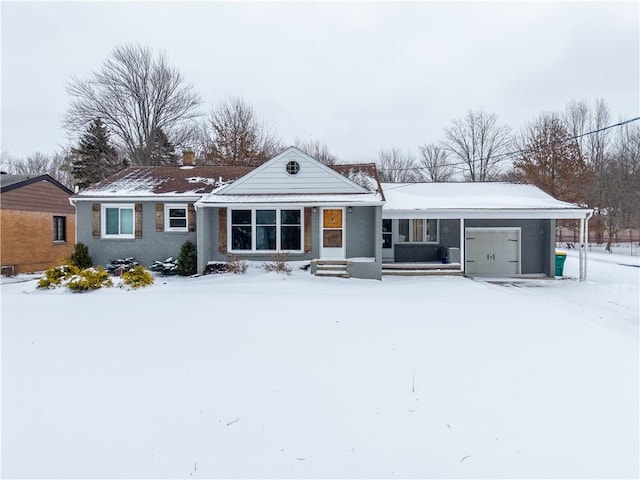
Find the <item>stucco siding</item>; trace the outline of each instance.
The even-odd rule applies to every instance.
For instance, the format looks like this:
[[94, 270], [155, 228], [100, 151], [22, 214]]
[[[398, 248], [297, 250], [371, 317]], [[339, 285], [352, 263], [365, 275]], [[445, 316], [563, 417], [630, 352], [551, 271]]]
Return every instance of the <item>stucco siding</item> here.
[[[133, 257], [142, 265], [148, 266], [155, 260], [163, 260], [169, 257], [177, 257], [184, 242], [190, 241], [197, 245], [197, 232], [156, 232], [156, 202], [135, 202], [142, 204], [142, 239], [115, 239], [93, 238], [92, 231], [92, 204], [96, 202], [84, 201], [78, 201], [76, 208], [78, 220], [77, 241], [87, 245], [95, 265], [105, 265], [114, 259]], [[108, 205], [107, 201], [102, 205]], [[185, 202], [175, 202], [183, 204]]]

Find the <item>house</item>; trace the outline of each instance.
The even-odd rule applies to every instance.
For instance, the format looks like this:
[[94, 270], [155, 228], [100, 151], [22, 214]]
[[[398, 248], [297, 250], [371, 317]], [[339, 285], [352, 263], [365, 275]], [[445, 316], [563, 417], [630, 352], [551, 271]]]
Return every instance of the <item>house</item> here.
[[0, 253], [0, 263], [3, 274], [9, 275], [42, 270], [58, 264], [72, 253], [75, 242], [75, 209], [69, 204], [69, 198], [74, 193], [49, 175], [31, 176], [7, 174], [3, 172], [0, 176], [0, 216], [1, 220], [0, 231], [1, 238]]
[[553, 276], [555, 220], [559, 218], [580, 218], [585, 226], [591, 211], [553, 199], [533, 186], [501, 184], [380, 184], [374, 164], [326, 166], [293, 146], [258, 167], [196, 166], [191, 152], [186, 152], [182, 167], [130, 167], [72, 197], [78, 216], [77, 240], [87, 244], [96, 263], [105, 264], [112, 259], [133, 256], [144, 264], [176, 255], [185, 241], [189, 240], [197, 244], [198, 272], [204, 271], [208, 263], [226, 261], [233, 256], [260, 261], [270, 261], [277, 252], [287, 252], [289, 260], [309, 261], [312, 274], [375, 279], [380, 279], [383, 273], [415, 272], [415, 266], [456, 273], [507, 275], [537, 274]]

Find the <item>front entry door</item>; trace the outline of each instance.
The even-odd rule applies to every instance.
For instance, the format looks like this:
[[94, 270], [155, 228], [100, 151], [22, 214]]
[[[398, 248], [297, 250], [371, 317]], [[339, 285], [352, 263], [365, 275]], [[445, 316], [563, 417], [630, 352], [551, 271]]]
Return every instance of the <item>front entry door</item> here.
[[321, 241], [321, 246], [320, 257], [323, 259], [345, 259], [345, 240], [344, 217], [344, 208], [322, 208]]

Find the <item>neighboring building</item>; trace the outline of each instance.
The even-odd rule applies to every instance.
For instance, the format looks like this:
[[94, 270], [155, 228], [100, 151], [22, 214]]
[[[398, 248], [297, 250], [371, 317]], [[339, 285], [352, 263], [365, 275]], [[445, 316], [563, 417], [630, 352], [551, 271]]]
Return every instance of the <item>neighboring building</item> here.
[[40, 271], [55, 265], [71, 255], [75, 242], [75, 210], [69, 200], [73, 192], [48, 175], [32, 177], [2, 173], [0, 177], [0, 236], [1, 240], [0, 251], [0, 263], [3, 274], [10, 274]]
[[493, 183], [401, 184], [380, 184], [374, 164], [326, 166], [293, 146], [259, 167], [194, 166], [192, 153], [186, 156], [182, 167], [131, 167], [93, 186], [73, 197], [78, 217], [78, 240], [88, 245], [94, 261], [104, 264], [115, 258], [135, 257], [145, 265], [177, 254], [186, 239], [197, 244], [198, 272], [203, 272], [209, 262], [227, 261], [232, 256], [261, 261], [270, 261], [275, 253], [287, 252], [289, 260], [310, 261], [312, 274], [378, 279], [385, 273], [410, 273], [433, 271], [440, 273], [504, 275], [554, 275], [555, 220], [559, 218], [580, 219], [585, 232], [590, 210], [556, 200], [533, 186]]

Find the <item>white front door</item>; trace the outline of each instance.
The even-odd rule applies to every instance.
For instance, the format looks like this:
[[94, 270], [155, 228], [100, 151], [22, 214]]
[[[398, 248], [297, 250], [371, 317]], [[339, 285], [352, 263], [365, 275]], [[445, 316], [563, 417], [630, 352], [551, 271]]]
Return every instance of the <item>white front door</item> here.
[[322, 208], [320, 243], [321, 241], [320, 256], [321, 259], [345, 259], [345, 208]]

